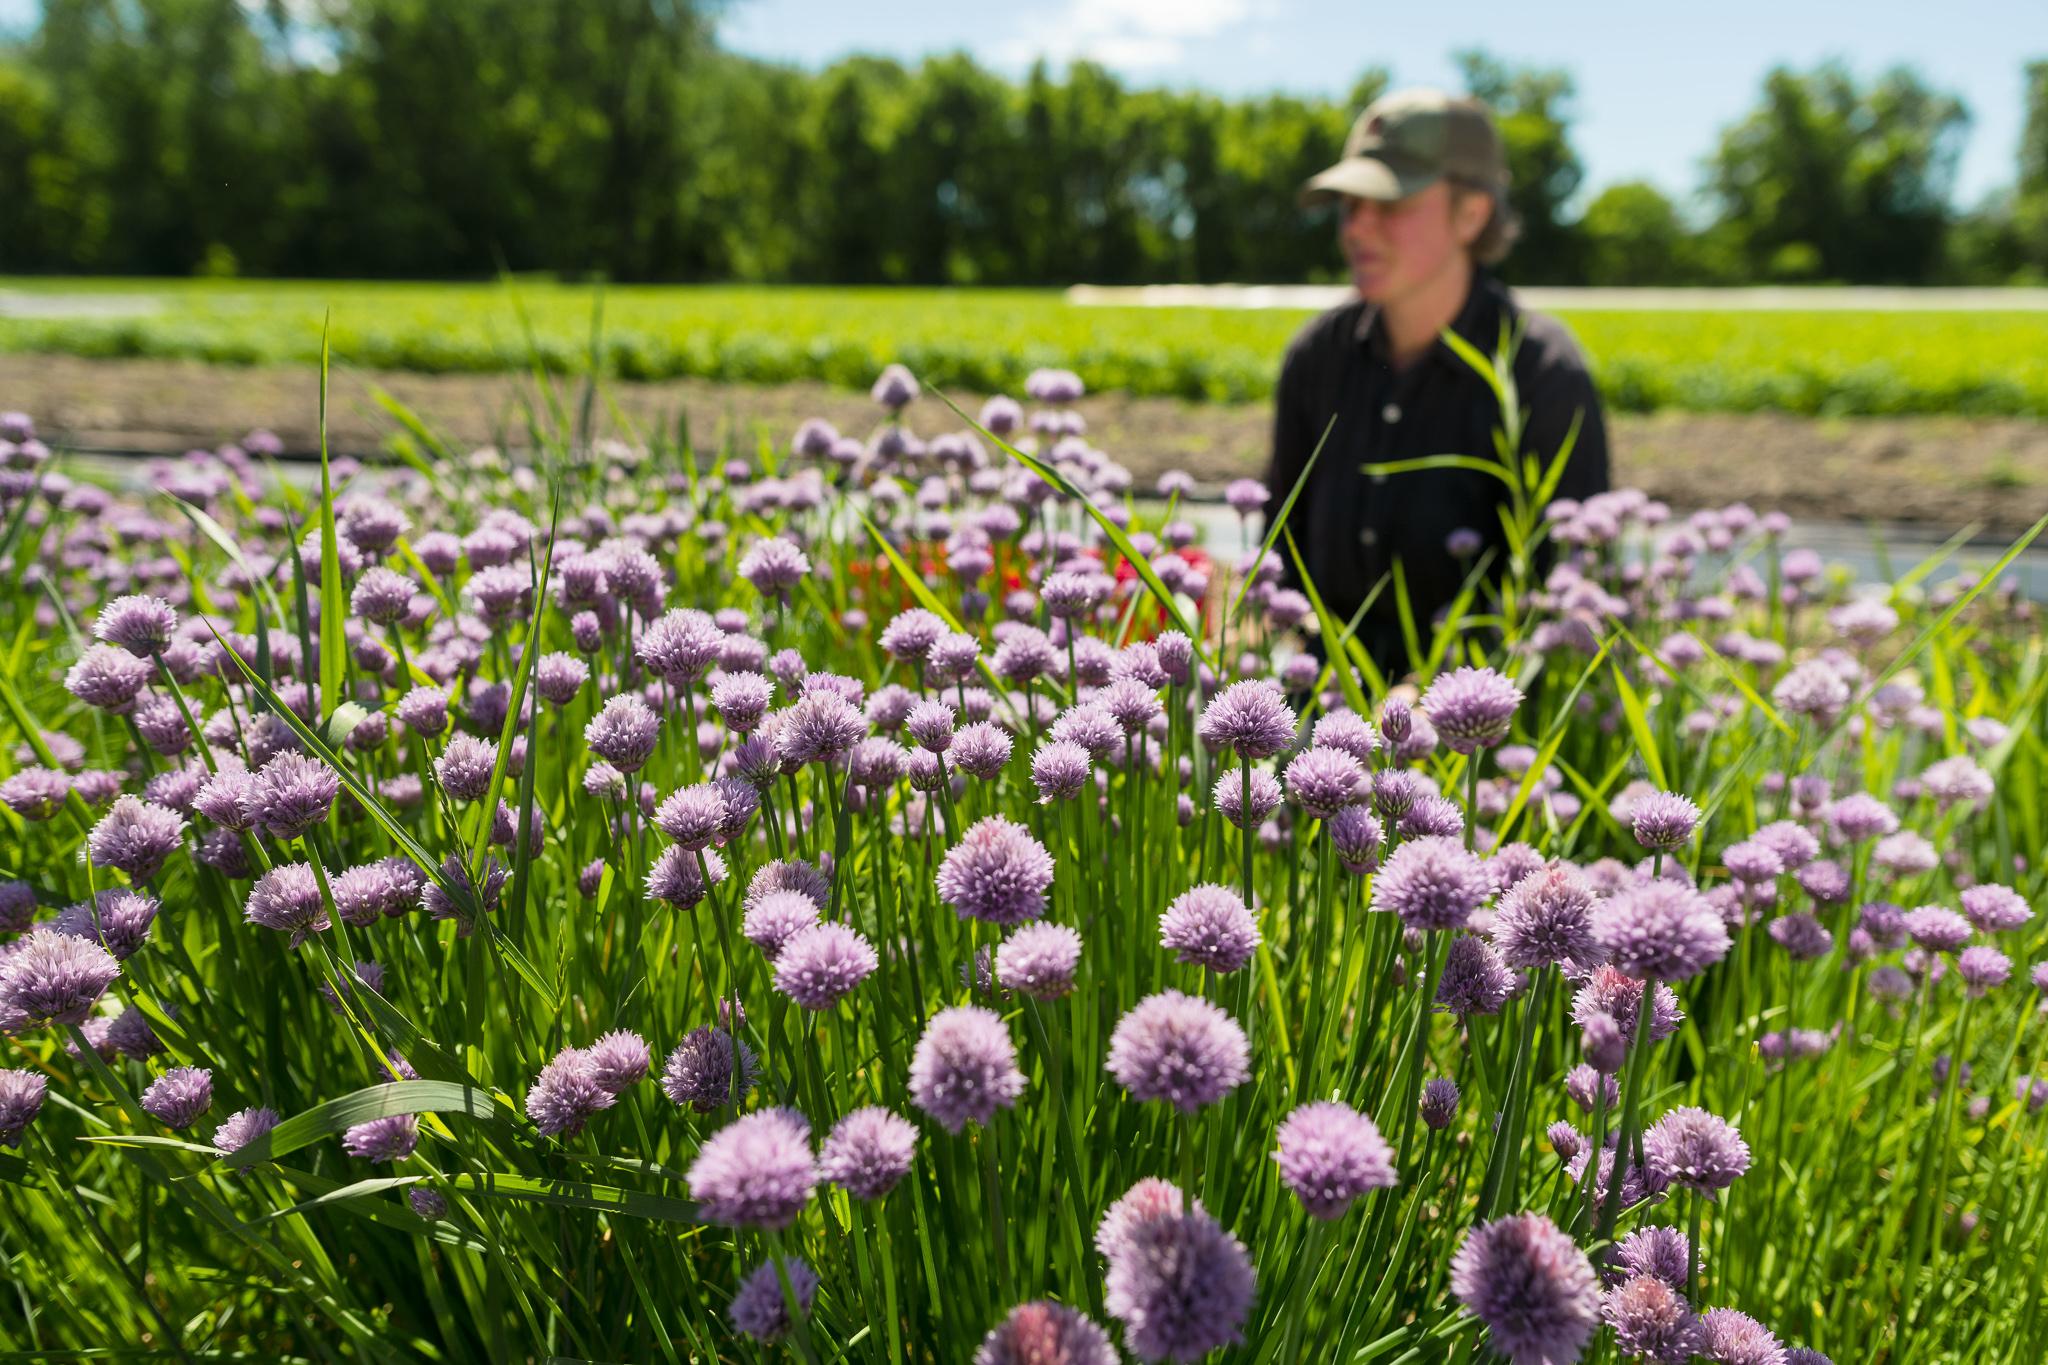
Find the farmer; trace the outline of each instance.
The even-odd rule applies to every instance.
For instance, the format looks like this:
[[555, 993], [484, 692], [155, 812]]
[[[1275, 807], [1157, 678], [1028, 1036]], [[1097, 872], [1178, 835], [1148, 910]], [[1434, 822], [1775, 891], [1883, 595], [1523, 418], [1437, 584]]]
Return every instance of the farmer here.
[[[1326, 444], [1287, 519], [1304, 564], [1335, 621], [1346, 623], [1384, 577], [1388, 579], [1354, 633], [1390, 680], [1410, 670], [1391, 573], [1397, 559], [1425, 653], [1434, 617], [1457, 596], [1478, 556], [1492, 549], [1494, 573], [1507, 553], [1500, 515], [1508, 495], [1502, 481], [1477, 470], [1437, 469], [1370, 475], [1361, 466], [1451, 453], [1493, 460], [1500, 407], [1488, 385], [1440, 336], [1449, 327], [1489, 361], [1501, 344], [1502, 325], [1522, 330], [1512, 370], [1526, 418], [1520, 446], [1548, 464], [1577, 420], [1571, 455], [1553, 496], [1580, 498], [1608, 487], [1608, 450], [1600, 403], [1582, 354], [1560, 322], [1521, 307], [1489, 268], [1504, 258], [1517, 234], [1502, 143], [1485, 105], [1428, 89], [1387, 94], [1364, 111], [1349, 133], [1341, 160], [1306, 183], [1303, 204], [1338, 203], [1340, 240], [1357, 296], [1310, 321], [1287, 348], [1278, 382], [1266, 515], [1276, 516], [1332, 420]], [[1283, 540], [1277, 547], [1292, 585], [1298, 577]]]

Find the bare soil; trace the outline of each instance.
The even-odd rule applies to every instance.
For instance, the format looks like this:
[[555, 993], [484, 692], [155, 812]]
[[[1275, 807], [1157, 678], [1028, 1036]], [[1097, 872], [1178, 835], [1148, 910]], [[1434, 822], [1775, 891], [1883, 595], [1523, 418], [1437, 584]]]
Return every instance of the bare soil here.
[[[1991, 534], [2021, 530], [2048, 509], [2048, 422], [1942, 417], [1814, 419], [1773, 414], [1669, 413], [1609, 415], [1616, 483], [1633, 484], [1683, 509], [1742, 500], [1802, 517], [1920, 524], [1948, 530], [1976, 520]], [[198, 362], [0, 355], [0, 409], [27, 410], [54, 445], [170, 453], [232, 440], [259, 426], [274, 430], [292, 452], [317, 449], [317, 375], [299, 367], [227, 368]], [[1131, 469], [1141, 484], [1176, 466], [1213, 485], [1261, 469], [1271, 414], [1265, 405], [1224, 406], [1106, 394], [1082, 402], [1090, 440]], [[520, 393], [533, 394], [532, 377], [341, 370], [330, 375], [329, 449], [371, 452], [399, 428], [370, 395], [383, 388], [459, 445], [483, 444], [524, 430]], [[847, 432], [866, 433], [876, 415], [865, 395], [812, 383], [760, 386], [684, 381], [608, 384], [610, 402], [642, 431], [686, 415], [700, 444], [732, 431], [750, 446], [758, 430], [785, 441], [802, 419], [819, 415]], [[939, 431], [954, 421], [938, 404], [923, 400], [911, 410], [912, 426]], [[577, 396], [572, 384], [561, 397], [572, 410]], [[979, 396], [957, 395], [972, 412]]]

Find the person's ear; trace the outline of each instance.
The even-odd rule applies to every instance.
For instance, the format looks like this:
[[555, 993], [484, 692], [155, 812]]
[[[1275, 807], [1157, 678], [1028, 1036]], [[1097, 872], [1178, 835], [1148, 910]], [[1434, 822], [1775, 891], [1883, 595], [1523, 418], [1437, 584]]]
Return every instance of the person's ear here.
[[1458, 187], [1454, 189], [1453, 215], [1454, 231], [1461, 246], [1469, 250], [1484, 232], [1491, 219], [1494, 209], [1492, 197], [1484, 192]]

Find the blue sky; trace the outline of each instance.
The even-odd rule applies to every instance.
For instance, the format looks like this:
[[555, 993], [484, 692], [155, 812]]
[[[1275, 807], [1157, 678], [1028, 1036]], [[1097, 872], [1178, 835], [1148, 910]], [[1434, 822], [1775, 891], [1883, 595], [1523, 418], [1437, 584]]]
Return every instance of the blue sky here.
[[1690, 191], [1718, 130], [1752, 107], [1767, 69], [1780, 62], [1803, 68], [1834, 55], [1866, 78], [1896, 63], [1912, 63], [1935, 87], [1961, 95], [1973, 116], [1958, 173], [1957, 200], [1965, 206], [2012, 179], [2023, 117], [2021, 67], [2028, 58], [2048, 58], [2048, 5], [2041, 0], [1859, 0], [1721, 0], [1713, 4], [1596, 0], [1386, 4], [1359, 0], [1010, 0], [1000, 5], [961, 4], [956, 0], [729, 0], [719, 39], [732, 50], [815, 66], [857, 50], [905, 57], [961, 48], [1002, 71], [1021, 72], [1033, 57], [1093, 56], [1138, 82], [1243, 93], [1277, 90], [1341, 95], [1366, 66], [1386, 65], [1400, 84], [1457, 85], [1451, 52], [1477, 45], [1508, 61], [1567, 67], [1578, 88], [1574, 134], [1592, 189], [1624, 179], [1647, 179], [1677, 196]]
[[[732, 50], [817, 67], [856, 50], [903, 57], [963, 49], [997, 69], [1017, 74], [1040, 54], [1059, 62], [1081, 54], [1101, 60], [1136, 83], [1202, 87], [1233, 94], [1278, 90], [1339, 95], [1367, 65], [1386, 65], [1401, 84], [1457, 84], [1451, 52], [1478, 45], [1509, 61], [1564, 66], [1578, 81], [1574, 138], [1587, 167], [1587, 189], [1640, 177], [1680, 197], [1697, 186], [1699, 163], [1719, 129], [1752, 106], [1766, 70], [1780, 62], [1804, 68], [1833, 55], [1866, 78], [1898, 62], [1912, 63], [1938, 88], [1962, 95], [1973, 117], [1958, 173], [1956, 200], [1965, 207], [2012, 179], [2023, 114], [2020, 66], [2030, 58], [2048, 58], [2048, 5], [2041, 0], [1720, 0], [1712, 5], [1631, 0], [1470, 0], [1455, 6], [1419, 0], [1397, 7], [1370, 0], [1008, 0], [998, 5], [936, 0], [726, 0], [719, 40]], [[39, 10], [39, 0], [0, 0], [0, 31], [25, 28]]]

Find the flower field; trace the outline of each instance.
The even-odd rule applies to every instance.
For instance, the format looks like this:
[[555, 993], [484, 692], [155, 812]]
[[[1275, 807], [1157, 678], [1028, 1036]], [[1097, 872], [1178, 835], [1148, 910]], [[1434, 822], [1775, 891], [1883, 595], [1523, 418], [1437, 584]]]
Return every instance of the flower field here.
[[[885, 363], [902, 359], [931, 383], [1001, 393], [1034, 365], [1071, 365], [1093, 389], [1214, 402], [1250, 402], [1269, 397], [1279, 354], [1308, 315], [1299, 311], [1071, 306], [1054, 291], [612, 286], [604, 290], [598, 354], [605, 373], [628, 381], [691, 377], [748, 383], [818, 380], [863, 390]], [[1667, 312], [1563, 311], [1596, 369], [1607, 405], [1618, 411], [1787, 412], [1811, 415], [2048, 415], [2048, 316], [2023, 312], [1730, 312], [1705, 309]], [[146, 299], [156, 310], [135, 316], [0, 316], [0, 351], [199, 359], [233, 365], [318, 362], [321, 315], [332, 307], [334, 354], [353, 366], [431, 372], [518, 371], [537, 353], [559, 372], [589, 369], [595, 296], [589, 287], [519, 280], [513, 307], [503, 285], [16, 279], [0, 284], [25, 298]]]
[[756, 451], [582, 441], [568, 405], [543, 416], [533, 462], [436, 444], [410, 468], [323, 463], [311, 492], [278, 472], [266, 432], [108, 490], [72, 476], [19, 412], [0, 416], [0, 1256], [0, 1351], [58, 1358], [1096, 1364], [1142, 1362], [2036, 1362], [2048, 1355], [2048, 976], [2043, 929], [2048, 658], [2036, 609], [1997, 578], [1944, 577], [1937, 562], [1864, 586], [1779, 543], [1783, 521], [1737, 504], [1684, 516], [1632, 492], [1553, 502], [1541, 460], [1501, 467], [1510, 557], [1414, 639], [1411, 678], [1384, 678], [1307, 584], [1283, 584], [1290, 544], [1201, 545], [1166, 476], [1154, 520], [1072, 411], [1081, 380], [1045, 369], [968, 420], [894, 365], [875, 382], [871, 430], [808, 425]]

